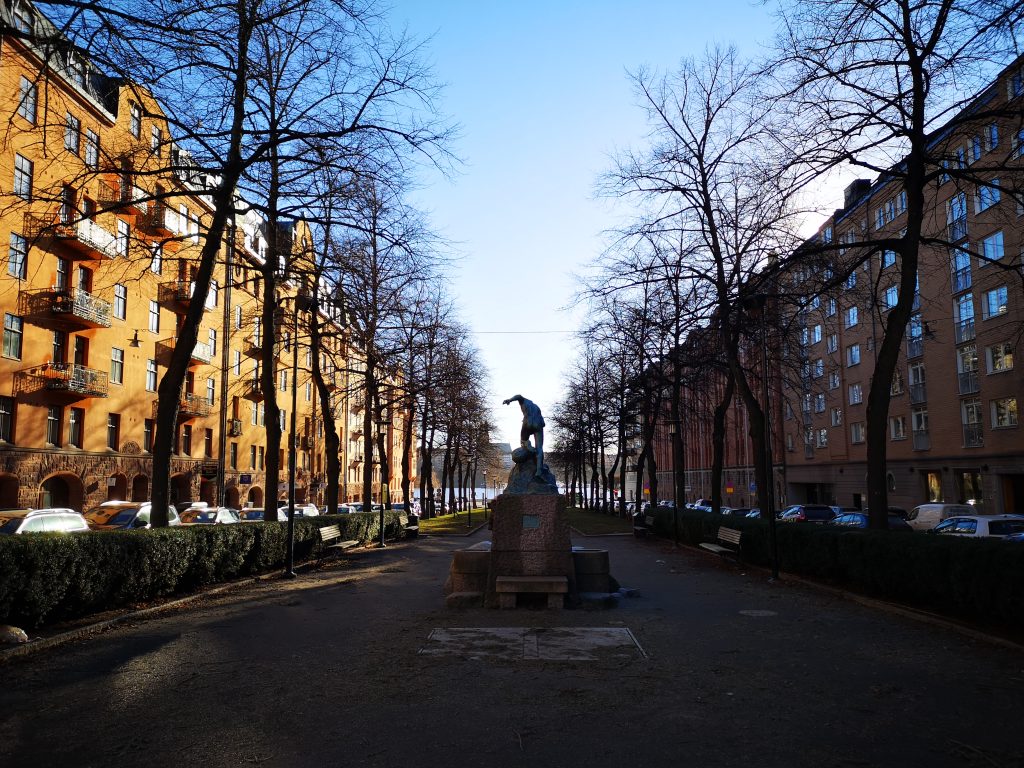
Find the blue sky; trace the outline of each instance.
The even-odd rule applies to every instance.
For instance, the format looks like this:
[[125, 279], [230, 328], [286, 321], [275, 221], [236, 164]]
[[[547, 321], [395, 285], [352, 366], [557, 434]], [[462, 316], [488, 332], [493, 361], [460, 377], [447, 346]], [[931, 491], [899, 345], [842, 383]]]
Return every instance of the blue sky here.
[[419, 38], [432, 37], [425, 52], [438, 79], [447, 85], [439, 107], [461, 126], [462, 136], [453, 149], [466, 163], [451, 181], [432, 177], [415, 198], [460, 259], [454, 266], [451, 292], [489, 370], [493, 411], [499, 427], [495, 439], [518, 443], [519, 408], [500, 401], [517, 393], [534, 400], [548, 414], [561, 394], [562, 374], [575, 358], [574, 332], [580, 316], [565, 310], [578, 284], [574, 277], [604, 249], [604, 233], [622, 212], [595, 196], [595, 183], [618, 150], [643, 144], [646, 128], [626, 74], [642, 66], [664, 71], [716, 44], [735, 44], [743, 53], [757, 53], [757, 42], [771, 36], [772, 23], [766, 7], [736, 0], [656, 2], [486, 2], [401, 0], [392, 4], [391, 23]]

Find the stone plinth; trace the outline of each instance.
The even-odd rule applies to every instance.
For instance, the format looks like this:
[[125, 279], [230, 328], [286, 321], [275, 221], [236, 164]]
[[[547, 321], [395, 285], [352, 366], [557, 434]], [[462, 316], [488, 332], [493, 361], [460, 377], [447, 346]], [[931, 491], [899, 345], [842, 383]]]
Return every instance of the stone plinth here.
[[563, 497], [556, 495], [525, 494], [521, 495], [504, 494], [496, 500], [493, 508], [491, 558], [486, 599], [487, 606], [498, 605], [496, 586], [497, 577], [563, 577], [567, 578], [569, 598], [573, 599], [576, 593], [574, 565], [571, 550], [570, 531]]

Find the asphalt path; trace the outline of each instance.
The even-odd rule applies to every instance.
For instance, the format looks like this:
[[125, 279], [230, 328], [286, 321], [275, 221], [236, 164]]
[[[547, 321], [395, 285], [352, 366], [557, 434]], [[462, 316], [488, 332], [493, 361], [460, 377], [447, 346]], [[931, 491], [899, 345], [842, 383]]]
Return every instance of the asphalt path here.
[[[0, 666], [0, 766], [402, 766], [643, 766], [978, 766], [1018, 768], [1024, 764], [1019, 725], [1024, 714], [1024, 655], [1019, 650], [864, 605], [798, 583], [778, 582], [701, 552], [626, 537], [574, 538], [574, 543], [609, 549], [614, 576], [641, 594], [609, 610], [446, 610], [442, 590], [452, 550], [487, 537], [483, 530], [471, 537], [423, 538], [377, 550], [361, 550], [291, 582], [267, 579]], [[432, 629], [456, 627], [626, 627], [647, 653], [585, 661], [519, 660], [420, 655]]]

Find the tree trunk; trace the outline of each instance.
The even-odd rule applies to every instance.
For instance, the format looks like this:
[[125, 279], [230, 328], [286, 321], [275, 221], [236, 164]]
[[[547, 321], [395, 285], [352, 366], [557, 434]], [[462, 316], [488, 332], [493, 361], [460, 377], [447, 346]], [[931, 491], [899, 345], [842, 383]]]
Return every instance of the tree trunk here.
[[735, 388], [735, 380], [730, 370], [726, 376], [726, 386], [721, 399], [714, 408], [712, 441], [713, 447], [712, 477], [711, 481], [712, 507], [716, 512], [720, 512], [722, 501], [722, 479], [724, 462], [725, 434], [726, 415], [732, 401]]

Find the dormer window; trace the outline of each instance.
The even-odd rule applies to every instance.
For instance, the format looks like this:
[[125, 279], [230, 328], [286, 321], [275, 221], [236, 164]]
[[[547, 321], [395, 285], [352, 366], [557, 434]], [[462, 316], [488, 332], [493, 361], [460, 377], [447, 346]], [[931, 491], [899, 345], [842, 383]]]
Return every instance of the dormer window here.
[[84, 87], [85, 83], [85, 66], [81, 57], [74, 53], [69, 53], [67, 59], [67, 72], [70, 79], [78, 85]]
[[34, 24], [34, 16], [32, 12], [25, 3], [18, 2], [14, 5], [13, 12], [13, 20], [15, 28], [19, 31], [27, 35], [32, 35]]

